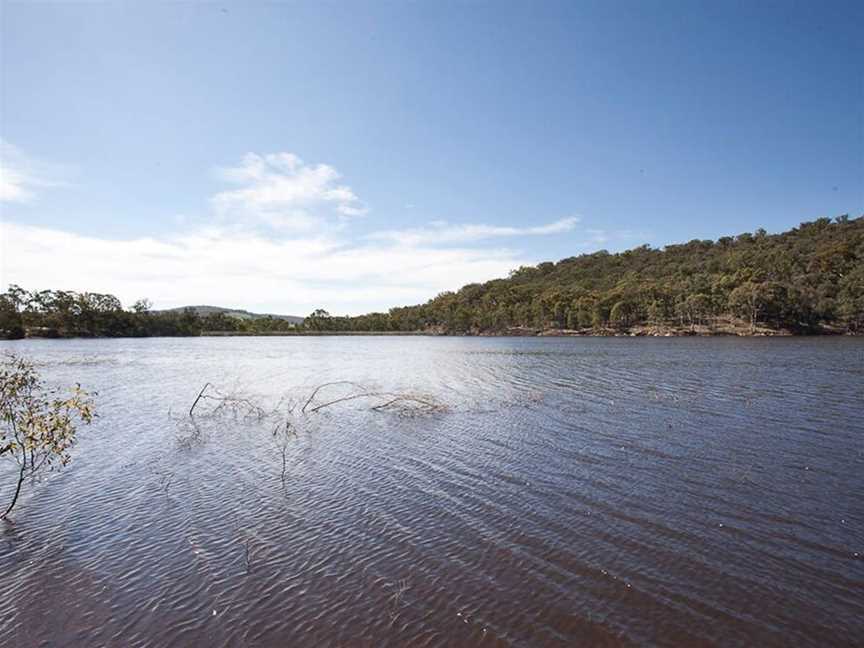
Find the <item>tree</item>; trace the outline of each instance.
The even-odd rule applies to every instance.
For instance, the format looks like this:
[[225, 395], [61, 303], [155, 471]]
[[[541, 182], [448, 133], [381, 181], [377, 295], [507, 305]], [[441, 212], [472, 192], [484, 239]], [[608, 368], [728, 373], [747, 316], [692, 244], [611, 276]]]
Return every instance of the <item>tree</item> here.
[[619, 328], [626, 328], [629, 324], [633, 313], [633, 309], [631, 304], [625, 301], [618, 301], [613, 306], [609, 314], [609, 319], [613, 325]]
[[677, 309], [680, 315], [691, 325], [703, 323], [709, 317], [712, 306], [710, 297], [702, 293], [698, 293], [688, 295], [685, 300], [681, 302], [677, 305]]
[[46, 388], [32, 362], [9, 354], [0, 370], [0, 457], [13, 459], [19, 466], [17, 481], [11, 501], [0, 519], [5, 519], [17, 503], [23, 485], [28, 475], [32, 481], [41, 469], [66, 466], [71, 460], [70, 449], [76, 441], [76, 423], [90, 424], [95, 414], [91, 395], [77, 384], [63, 397], [57, 390]]
[[25, 337], [25, 333], [21, 316], [11, 298], [4, 294], [0, 296], [0, 338], [15, 339], [19, 339]]
[[788, 308], [787, 299], [788, 291], [784, 286], [776, 282], [764, 282], [760, 283], [748, 281], [734, 289], [729, 296], [729, 305], [737, 314], [749, 320], [751, 327], [751, 331], [755, 331], [756, 323], [762, 319], [771, 319], [777, 321], [782, 321]]
[[667, 309], [665, 303], [661, 300], [654, 299], [648, 306], [647, 311], [648, 318], [651, 323], [658, 324], [663, 323], [667, 317]]
[[305, 318], [304, 323], [307, 328], [313, 330], [326, 330], [331, 328], [333, 318], [325, 309], [315, 309], [312, 314]]
[[763, 302], [761, 297], [760, 284], [751, 281], [747, 281], [734, 289], [729, 296], [729, 307], [738, 315], [744, 317], [749, 320], [751, 327], [751, 331], [755, 329], [756, 323], [763, 306]]
[[20, 312], [26, 308], [30, 300], [30, 294], [19, 286], [15, 284], [10, 284], [5, 294], [16, 311]]
[[152, 302], [146, 298], [142, 298], [135, 302], [132, 307], [132, 311], [137, 314], [144, 314], [149, 312], [152, 308]]
[[837, 300], [838, 311], [845, 321], [848, 330], [855, 332], [864, 331], [864, 265], [859, 265], [854, 271], [850, 273], [842, 280]]

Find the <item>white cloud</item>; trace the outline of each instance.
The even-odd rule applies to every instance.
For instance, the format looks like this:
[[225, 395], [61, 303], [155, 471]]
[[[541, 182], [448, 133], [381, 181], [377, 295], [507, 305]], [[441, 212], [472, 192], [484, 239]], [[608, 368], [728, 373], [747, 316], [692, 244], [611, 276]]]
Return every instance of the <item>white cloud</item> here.
[[450, 224], [445, 221], [434, 221], [424, 228], [380, 231], [367, 235], [369, 239], [390, 241], [404, 245], [412, 246], [454, 243], [462, 243], [495, 238], [546, 235], [572, 231], [576, 226], [580, 218], [573, 216], [543, 225], [527, 227], [516, 227], [481, 224]]
[[293, 153], [262, 154], [247, 153], [239, 166], [221, 169], [221, 178], [240, 186], [235, 189], [219, 192], [211, 200], [213, 207], [224, 222], [242, 222], [253, 225], [264, 224], [276, 230], [309, 231], [327, 223], [339, 223], [349, 218], [363, 215], [368, 211], [349, 186], [339, 183], [341, 176], [333, 167], [325, 164], [308, 165]]
[[[557, 234], [574, 230], [579, 220], [574, 216], [538, 226], [514, 227], [485, 224], [455, 224], [437, 220], [421, 228], [377, 231], [358, 239], [341, 226], [368, 210], [335, 169], [327, 164], [308, 165], [291, 152], [260, 155], [249, 152], [238, 166], [221, 169], [221, 177], [234, 187], [213, 195], [211, 202], [217, 224], [206, 228], [192, 225], [202, 219], [176, 215], [177, 234], [156, 237], [116, 240], [11, 222], [0, 222], [0, 291], [13, 282], [30, 289], [59, 289], [113, 293], [127, 305], [142, 297], [150, 297], [159, 308], [206, 303], [303, 316], [319, 306], [336, 313], [356, 314], [426, 301], [440, 292], [506, 275], [512, 269], [535, 262], [520, 252], [505, 248], [490, 249], [470, 244], [482, 240]], [[35, 168], [14, 148], [4, 143], [3, 199], [24, 201], [32, 197], [33, 188], [49, 184], [28, 169]], [[15, 162], [6, 169], [6, 157]]]
[[303, 316], [319, 306], [337, 313], [355, 314], [426, 301], [441, 291], [456, 289], [467, 283], [505, 276], [509, 270], [532, 261], [509, 249], [481, 250], [466, 248], [420, 248], [389, 244], [345, 245], [337, 240], [324, 237], [276, 240], [230, 228], [203, 229], [164, 239], [149, 238], [112, 240], [8, 222], [0, 224], [0, 247], [3, 253], [2, 284], [17, 283], [29, 289], [47, 288], [114, 293], [127, 305], [140, 297], [150, 297], [158, 308], [206, 303]]
[[26, 156], [16, 147], [0, 138], [0, 202], [29, 203], [36, 197], [36, 190], [45, 187], [58, 186], [59, 182], [49, 179], [50, 171], [46, 165], [34, 161]]

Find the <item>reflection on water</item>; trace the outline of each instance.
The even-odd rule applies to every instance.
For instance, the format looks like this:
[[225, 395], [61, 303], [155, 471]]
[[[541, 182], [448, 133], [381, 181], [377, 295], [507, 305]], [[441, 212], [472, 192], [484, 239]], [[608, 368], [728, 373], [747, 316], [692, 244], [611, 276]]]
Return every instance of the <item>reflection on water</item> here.
[[[1, 346], [34, 357], [48, 380], [99, 390], [100, 421], [83, 431], [73, 465], [28, 491], [11, 525], [0, 526], [1, 646], [207, 646], [366, 645], [370, 646], [711, 645], [853, 645], [864, 638], [864, 340], [350, 338], [228, 338], [9, 342]], [[352, 380], [378, 390], [432, 394], [448, 409], [411, 417], [376, 411], [354, 400], [295, 421], [297, 436], [282, 448], [269, 419], [203, 416], [193, 430], [184, 415], [205, 381], [271, 405], [331, 380]]]

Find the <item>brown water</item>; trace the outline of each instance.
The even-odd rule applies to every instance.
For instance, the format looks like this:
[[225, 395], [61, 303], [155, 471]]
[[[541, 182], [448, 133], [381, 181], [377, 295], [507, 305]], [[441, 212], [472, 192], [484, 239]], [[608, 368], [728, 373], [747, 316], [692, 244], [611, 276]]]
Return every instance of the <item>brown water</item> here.
[[[9, 342], [1, 346], [35, 358], [48, 379], [98, 389], [99, 423], [82, 430], [72, 465], [28, 490], [10, 525], [0, 525], [0, 646], [464, 646], [771, 645], [850, 646], [864, 639], [864, 339], [510, 339], [350, 338], [228, 338]], [[449, 410], [410, 417], [371, 411], [359, 400], [293, 419], [298, 431], [285, 448], [285, 479], [271, 420], [200, 416], [196, 434], [184, 414], [205, 381], [247, 391], [259, 402], [275, 405], [280, 396], [307, 394], [310, 386], [330, 380], [354, 380], [380, 390], [412, 390], [432, 395]], [[1, 473], [4, 502], [11, 482], [8, 464]]]

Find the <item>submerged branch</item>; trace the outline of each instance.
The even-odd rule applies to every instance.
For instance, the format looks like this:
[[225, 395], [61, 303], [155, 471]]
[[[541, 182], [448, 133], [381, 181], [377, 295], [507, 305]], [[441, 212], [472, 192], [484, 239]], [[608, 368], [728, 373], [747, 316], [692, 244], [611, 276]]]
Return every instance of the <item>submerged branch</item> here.
[[339, 403], [362, 398], [367, 398], [380, 397], [387, 394], [368, 392], [362, 392], [364, 393], [353, 394], [336, 399], [322, 404], [315, 407], [310, 410], [311, 414], [317, 412], [325, 408]]
[[415, 396], [407, 395], [399, 395], [385, 403], [371, 407], [372, 410], [380, 411], [393, 405], [400, 402], [410, 402], [419, 404], [424, 406], [431, 410], [438, 411], [442, 411], [446, 408], [441, 404], [429, 401]]
[[[448, 407], [433, 397], [419, 393], [391, 391], [373, 391], [356, 382], [344, 380], [323, 383], [313, 388], [309, 396], [298, 397], [284, 394], [273, 408], [263, 406], [261, 399], [255, 396], [236, 392], [224, 393], [208, 381], [197, 395], [189, 410], [189, 417], [177, 421], [184, 426], [192, 426], [192, 432], [177, 439], [185, 447], [190, 447], [202, 439], [202, 431], [197, 424], [203, 419], [232, 415], [235, 420], [240, 419], [267, 423], [273, 437], [283, 455], [282, 482], [285, 478], [285, 463], [284, 448], [291, 436], [297, 436], [297, 430], [308, 430], [312, 423], [311, 416], [339, 404], [362, 399], [371, 400], [364, 409], [377, 412], [389, 411], [404, 415], [427, 414], [447, 411]], [[316, 400], [326, 388], [340, 385], [354, 387], [350, 393], [316, 404]], [[202, 401], [210, 401], [214, 404], [196, 417]]]
[[[321, 384], [314, 388], [312, 392], [301, 409], [301, 413], [305, 413], [307, 408], [314, 400], [320, 390], [327, 387], [339, 385], [349, 385], [358, 388], [363, 389], [363, 387], [357, 383], [350, 381], [335, 381]], [[312, 411], [316, 411], [314, 408]]]
[[193, 416], [193, 412], [199, 401], [203, 397], [204, 393], [211, 383], [207, 382], [201, 390], [190, 408], [189, 413], [189, 417]]

